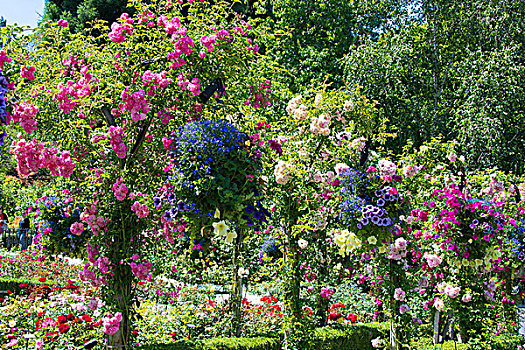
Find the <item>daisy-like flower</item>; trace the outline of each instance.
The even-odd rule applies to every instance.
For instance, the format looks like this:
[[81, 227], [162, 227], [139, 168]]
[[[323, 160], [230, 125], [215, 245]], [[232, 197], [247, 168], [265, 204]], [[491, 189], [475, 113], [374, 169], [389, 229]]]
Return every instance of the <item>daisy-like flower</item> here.
[[214, 231], [215, 234], [227, 234], [227, 233], [229, 230], [229, 228], [224, 220], [221, 221], [213, 223]]

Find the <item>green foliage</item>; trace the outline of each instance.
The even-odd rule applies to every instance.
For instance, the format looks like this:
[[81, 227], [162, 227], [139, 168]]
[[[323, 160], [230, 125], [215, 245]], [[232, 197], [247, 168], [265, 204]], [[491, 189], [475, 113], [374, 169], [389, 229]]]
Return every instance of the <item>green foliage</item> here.
[[372, 350], [371, 340], [383, 335], [388, 329], [388, 324], [374, 323], [370, 324], [354, 325], [348, 328], [336, 329], [327, 327], [316, 329], [309, 345], [307, 349], [338, 350]]
[[30, 207], [34, 205], [38, 198], [47, 193], [52, 193], [53, 186], [50, 182], [44, 179], [34, 181], [26, 179], [22, 180], [16, 177], [9, 175], [5, 175], [0, 172], [0, 202], [12, 222], [15, 216], [19, 215]]
[[[336, 329], [327, 327], [317, 329], [312, 333], [311, 342], [306, 349], [347, 350], [364, 350], [368, 349], [372, 350], [371, 343], [371, 339], [381, 336], [388, 328], [388, 324], [374, 323], [369, 324], [356, 325], [346, 328]], [[144, 350], [162, 349], [171, 350], [187, 349], [204, 350], [227, 350], [231, 349], [242, 350], [281, 350], [281, 340], [277, 338], [271, 338], [257, 337], [255, 338], [219, 338], [196, 341], [181, 340], [170, 344], [157, 344], [149, 346], [142, 346], [137, 349]]]
[[268, 56], [275, 61], [288, 72], [285, 78], [290, 89], [295, 92], [305, 91], [313, 79], [321, 84], [325, 79], [340, 86], [343, 82], [343, 71], [339, 60], [347, 53], [351, 46], [360, 42], [362, 38], [377, 37], [378, 29], [387, 25], [388, 15], [397, 9], [398, 0], [367, 1], [356, 1], [334, 0], [330, 1], [314, 0], [295, 0], [273, 1], [259, 1], [259, 11], [267, 20], [267, 25], [274, 29], [275, 35], [265, 48]]
[[137, 348], [140, 350], [152, 350], [156, 349], [167, 350], [180, 350], [184, 349], [191, 350], [257, 350], [280, 350], [281, 348], [280, 340], [276, 338], [268, 338], [259, 337], [255, 338], [219, 338], [196, 341], [182, 340], [169, 344], [157, 344], [149, 346], [142, 346]]
[[392, 31], [386, 30], [377, 41], [370, 40], [350, 50], [345, 63], [346, 79], [364, 86], [364, 93], [377, 99], [380, 107], [390, 120], [390, 128], [398, 134], [397, 140], [388, 144], [396, 153], [411, 139], [417, 147], [441, 133], [448, 140], [456, 138], [462, 146], [461, 153], [465, 154], [469, 169], [497, 166], [507, 171], [522, 173], [525, 160], [521, 151], [525, 145], [523, 134], [524, 102], [522, 89], [525, 70], [522, 45], [523, 39], [524, 9], [520, 1], [497, 1], [479, 0], [461, 1], [423, 0], [410, 7], [412, 12], [409, 17], [392, 17], [393, 23], [397, 23], [398, 28]]
[[124, 12], [133, 13], [133, 8], [127, 7], [128, 0], [71, 0], [67, 1], [59, 0], [49, 0], [45, 2], [43, 21], [56, 21], [60, 19], [67, 20], [73, 32], [81, 32], [91, 26], [90, 22], [97, 20], [103, 20], [112, 23]]

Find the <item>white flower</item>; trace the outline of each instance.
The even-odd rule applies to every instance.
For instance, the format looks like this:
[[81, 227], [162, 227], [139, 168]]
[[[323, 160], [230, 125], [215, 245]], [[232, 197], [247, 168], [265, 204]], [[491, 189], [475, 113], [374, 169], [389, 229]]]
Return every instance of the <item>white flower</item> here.
[[349, 112], [354, 110], [354, 104], [352, 100], [346, 100], [344, 103], [343, 107], [345, 112]]
[[301, 249], [305, 249], [308, 245], [308, 241], [307, 241], [303, 239], [299, 239], [298, 244], [300, 248]]
[[240, 267], [238, 271], [238, 275], [242, 277], [247, 277], [249, 274], [249, 270], [246, 269], [242, 267]]
[[346, 172], [350, 170], [350, 167], [347, 165], [343, 163], [337, 163], [335, 167], [335, 171], [338, 176], [340, 176]]
[[214, 218], [219, 219], [220, 217], [220, 212], [218, 208], [217, 207], [215, 213]]
[[395, 174], [397, 169], [396, 165], [392, 162], [385, 159], [381, 159], [378, 163], [377, 167], [379, 171], [381, 176], [389, 175], [393, 175]]
[[232, 231], [228, 231], [230, 232], [227, 232], [225, 242], [228, 243], [232, 243], [235, 238], [237, 237], [237, 233], [236, 233]]
[[382, 347], [382, 339], [379, 337], [376, 338], [372, 340], [371, 339], [371, 344], [373, 348], [378, 348]]
[[332, 232], [332, 236], [334, 237], [334, 241], [339, 248], [339, 254], [343, 256], [348, 255], [353, 251], [357, 249], [361, 246], [361, 241], [357, 237], [354, 232], [351, 232], [347, 230], [336, 230]]
[[224, 220], [221, 221], [213, 223], [214, 231], [215, 234], [227, 234], [229, 228]]
[[377, 238], [374, 236], [370, 236], [368, 239], [368, 243], [374, 245], [377, 243]]
[[320, 106], [322, 104], [323, 100], [323, 95], [321, 93], [317, 93], [315, 97], [315, 99], [314, 103], [316, 106]]

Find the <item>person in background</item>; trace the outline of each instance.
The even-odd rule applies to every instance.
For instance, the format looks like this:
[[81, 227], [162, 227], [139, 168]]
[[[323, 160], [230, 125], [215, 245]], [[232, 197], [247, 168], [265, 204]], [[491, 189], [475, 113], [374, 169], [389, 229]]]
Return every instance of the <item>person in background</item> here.
[[5, 247], [6, 239], [6, 237], [8, 225], [8, 218], [7, 214], [3, 211], [3, 208], [0, 204], [0, 238], [2, 242], [2, 243]]
[[27, 236], [31, 224], [29, 218], [26, 216], [28, 216], [27, 212], [21, 213], [23, 218], [20, 222], [19, 226], [18, 231], [20, 242], [22, 246], [22, 250], [26, 250], [27, 249], [27, 245], [24, 238]]

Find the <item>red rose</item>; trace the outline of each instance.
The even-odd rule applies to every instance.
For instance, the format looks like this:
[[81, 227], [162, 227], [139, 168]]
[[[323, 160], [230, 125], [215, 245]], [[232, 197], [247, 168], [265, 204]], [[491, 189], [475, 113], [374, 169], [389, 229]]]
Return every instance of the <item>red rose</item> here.
[[333, 311], [334, 312], [332, 312], [328, 315], [328, 319], [332, 321], [336, 321], [341, 318], [343, 317], [341, 313]]
[[69, 329], [70, 328], [69, 325], [64, 324], [60, 324], [59, 327], [59, 332], [62, 333], [66, 333]]
[[46, 281], [46, 277], [42, 277], [38, 279], [40, 280], [38, 281], [42, 282], [45, 282]]
[[8, 294], [12, 294], [12, 291], [11, 290], [7, 290], [6, 293]]
[[86, 314], [82, 316], [82, 320], [84, 320], [86, 322], [91, 322], [92, 320], [92, 318], [88, 315]]
[[60, 315], [59, 317], [58, 315], [57, 321], [59, 324], [63, 324], [67, 322], [67, 317], [64, 315]]

